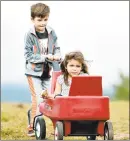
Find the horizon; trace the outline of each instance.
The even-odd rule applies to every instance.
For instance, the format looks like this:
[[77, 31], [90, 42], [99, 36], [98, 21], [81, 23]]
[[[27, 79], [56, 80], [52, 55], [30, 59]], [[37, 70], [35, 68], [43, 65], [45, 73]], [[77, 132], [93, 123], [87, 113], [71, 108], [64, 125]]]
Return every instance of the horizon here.
[[[1, 87], [1, 102], [11, 102], [15, 103], [13, 102], [18, 103], [31, 103], [31, 95], [28, 85], [11, 84], [10, 84], [2, 84]], [[109, 96], [110, 98], [110, 99], [114, 97], [114, 91], [113, 87], [106, 87], [102, 89], [102, 92], [104, 96]]]

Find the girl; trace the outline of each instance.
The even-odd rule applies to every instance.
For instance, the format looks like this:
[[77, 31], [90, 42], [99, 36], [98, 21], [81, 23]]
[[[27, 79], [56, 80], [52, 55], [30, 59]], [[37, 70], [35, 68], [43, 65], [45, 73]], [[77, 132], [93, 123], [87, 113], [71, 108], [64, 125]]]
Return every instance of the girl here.
[[65, 58], [61, 64], [61, 69], [62, 75], [60, 75], [57, 79], [55, 91], [54, 93], [55, 95], [60, 94], [63, 96], [68, 96], [71, 83], [72, 77], [75, 76], [81, 75], [85, 75], [89, 74], [88, 71], [88, 67], [84, 59], [84, 58], [83, 54], [79, 51], [74, 51], [76, 52], [71, 52], [67, 54], [66, 54]]
[[75, 76], [82, 75], [86, 75], [90, 74], [88, 72], [88, 67], [84, 59], [84, 58], [83, 54], [79, 51], [74, 51], [76, 52], [71, 52], [67, 54], [66, 54], [65, 58], [61, 64], [61, 69], [62, 75], [60, 75], [57, 79], [56, 86], [54, 94], [54, 96], [44, 95], [46, 98], [51, 98], [59, 95], [62, 96], [68, 96], [71, 83], [72, 77]]

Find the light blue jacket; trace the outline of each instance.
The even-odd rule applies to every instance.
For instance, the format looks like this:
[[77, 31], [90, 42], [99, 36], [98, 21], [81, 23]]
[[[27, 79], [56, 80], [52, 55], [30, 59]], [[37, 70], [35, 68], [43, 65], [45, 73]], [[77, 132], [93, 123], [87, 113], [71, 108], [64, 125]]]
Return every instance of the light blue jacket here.
[[[25, 74], [30, 75], [37, 76], [41, 76], [43, 72], [43, 62], [45, 62], [46, 55], [41, 55], [39, 43], [38, 38], [36, 34], [35, 28], [33, 26], [26, 34], [24, 40], [24, 48], [25, 64]], [[48, 54], [51, 54], [56, 55], [60, 57], [61, 57], [60, 48], [57, 43], [57, 37], [54, 30], [50, 27], [48, 26], [46, 27], [48, 34]]]

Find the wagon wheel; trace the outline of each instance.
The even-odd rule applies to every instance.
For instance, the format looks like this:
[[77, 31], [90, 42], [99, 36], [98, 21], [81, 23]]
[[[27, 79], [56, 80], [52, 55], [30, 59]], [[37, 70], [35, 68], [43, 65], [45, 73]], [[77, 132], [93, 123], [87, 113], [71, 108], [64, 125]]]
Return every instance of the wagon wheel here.
[[114, 138], [113, 127], [111, 122], [110, 121], [106, 121], [104, 127], [104, 140], [113, 140]]
[[44, 117], [39, 117], [36, 119], [35, 128], [35, 135], [37, 140], [41, 140], [46, 138], [46, 124], [44, 119], [42, 118]]
[[94, 135], [90, 135], [92, 136], [87, 136], [87, 140], [96, 140], [96, 136]]
[[63, 123], [61, 121], [57, 121], [56, 124], [54, 132], [54, 140], [63, 140], [63, 132], [64, 134]]

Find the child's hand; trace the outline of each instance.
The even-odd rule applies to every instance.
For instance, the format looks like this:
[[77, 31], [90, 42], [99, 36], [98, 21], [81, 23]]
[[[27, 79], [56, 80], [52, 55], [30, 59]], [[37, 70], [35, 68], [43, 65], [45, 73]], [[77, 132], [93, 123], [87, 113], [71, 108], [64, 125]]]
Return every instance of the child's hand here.
[[52, 98], [53, 100], [54, 96], [54, 95], [51, 94], [50, 96], [49, 94], [47, 98]]
[[54, 54], [53, 58], [55, 61], [59, 61], [61, 58], [59, 56], [55, 56]]
[[48, 54], [47, 56], [47, 60], [48, 59], [52, 61], [54, 60], [54, 56], [52, 54]]

